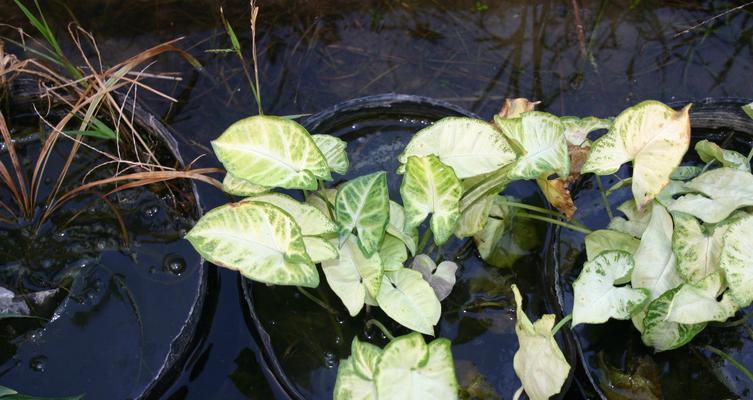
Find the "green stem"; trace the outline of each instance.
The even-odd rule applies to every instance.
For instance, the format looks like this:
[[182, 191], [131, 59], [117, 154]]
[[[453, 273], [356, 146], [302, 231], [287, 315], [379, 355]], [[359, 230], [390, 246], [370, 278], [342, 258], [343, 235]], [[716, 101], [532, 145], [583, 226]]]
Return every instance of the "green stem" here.
[[562, 221], [546, 217], [531, 214], [523, 212], [518, 212], [515, 216], [537, 220], [558, 225], [571, 230], [585, 234], [589, 234], [592, 233], [592, 230]]
[[372, 325], [375, 326], [380, 329], [381, 332], [391, 341], [395, 339], [395, 338], [392, 334], [382, 323], [375, 319], [371, 319], [366, 322], [366, 326], [368, 330]]
[[428, 242], [432, 235], [432, 231], [431, 227], [428, 227], [421, 237], [421, 238], [417, 247], [417, 254], [422, 254], [423, 251]]
[[724, 328], [736, 327], [745, 324], [752, 316], [753, 318], [753, 313], [749, 313], [744, 315], [744, 316], [737, 320], [721, 324], [720, 326]]
[[625, 179], [621, 179], [615, 184], [605, 191], [606, 196], [608, 196], [620, 189], [631, 184], [632, 184], [632, 177], [630, 177]]
[[[537, 212], [559, 218], [564, 216], [562, 214], [556, 211], [548, 209], [541, 207], [530, 205], [523, 203], [505, 200], [498, 200], [500, 203], [516, 208], [524, 209]], [[571, 219], [570, 222], [575, 225], [583, 228], [587, 228], [575, 219]]]
[[608, 216], [610, 220], [614, 218], [608, 198], [603, 188], [603, 185], [601, 181], [601, 177], [599, 175], [595, 175], [598, 188]]
[[337, 311], [336, 311], [326, 304], [321, 300], [316, 297], [303, 288], [299, 286], [297, 286], [298, 291], [306, 297], [327, 311], [332, 314], [337, 314]]
[[552, 330], [552, 334], [553, 336], [557, 334], [557, 333], [564, 325], [572, 320], [572, 314], [568, 314], [554, 326]]
[[729, 355], [721, 350], [710, 345], [706, 345], [704, 348], [713, 353], [721, 357], [730, 363], [743, 373], [753, 383], [753, 374], [746, 368], [734, 359]]

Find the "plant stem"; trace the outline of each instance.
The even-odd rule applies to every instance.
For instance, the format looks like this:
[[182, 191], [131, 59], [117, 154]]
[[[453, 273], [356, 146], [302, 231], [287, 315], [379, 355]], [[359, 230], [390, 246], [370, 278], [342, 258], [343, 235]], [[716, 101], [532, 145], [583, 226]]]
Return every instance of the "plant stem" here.
[[531, 214], [524, 212], [520, 212], [515, 215], [517, 216], [537, 220], [558, 225], [571, 230], [585, 234], [589, 234], [592, 233], [592, 230], [562, 221], [546, 217]]
[[432, 235], [432, 232], [431, 227], [428, 227], [426, 231], [423, 234], [421, 238], [417, 247], [417, 254], [419, 254], [423, 253], [423, 251], [428, 242]]
[[616, 183], [612, 186], [606, 190], [605, 194], [608, 196], [620, 189], [631, 184], [632, 184], [632, 177], [630, 177], [625, 179], [621, 179]]
[[730, 363], [745, 375], [753, 383], [753, 374], [746, 368], [729, 355], [721, 350], [717, 348], [710, 345], [705, 345], [704, 348], [713, 353], [721, 357]]
[[395, 338], [392, 334], [382, 323], [375, 319], [371, 319], [366, 322], [366, 325], [367, 329], [373, 325], [380, 329], [381, 332], [391, 341], [395, 339]]
[[603, 188], [603, 185], [601, 181], [601, 177], [599, 175], [595, 175], [598, 188], [608, 216], [610, 220], [614, 218], [608, 198]]
[[[534, 211], [553, 216], [559, 218], [564, 216], [559, 212], [541, 207], [530, 205], [523, 203], [505, 200], [497, 200], [501, 203], [512, 207]], [[575, 219], [571, 219], [570, 222], [575, 225], [583, 228], [587, 228]]]
[[312, 301], [327, 311], [332, 314], [337, 314], [337, 311], [336, 311], [319, 299], [300, 286], [296, 286], [299, 292]]
[[572, 314], [568, 314], [553, 327], [552, 331], [552, 335], [556, 335], [557, 333], [564, 325], [572, 320]]

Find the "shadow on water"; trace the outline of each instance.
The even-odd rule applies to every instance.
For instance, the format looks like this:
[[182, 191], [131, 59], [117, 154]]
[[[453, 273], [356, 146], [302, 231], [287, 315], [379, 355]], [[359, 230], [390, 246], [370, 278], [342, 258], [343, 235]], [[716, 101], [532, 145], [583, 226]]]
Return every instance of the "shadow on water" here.
[[[694, 100], [709, 97], [748, 97], [753, 93], [751, 43], [753, 8], [744, 8], [679, 35], [684, 30], [739, 4], [733, 1], [578, 0], [584, 31], [580, 41], [571, 1], [412, 0], [408, 1], [272, 0], [261, 2], [258, 39], [264, 109], [269, 114], [313, 113], [346, 99], [384, 92], [410, 93], [443, 99], [488, 118], [505, 97], [522, 96], [542, 101], [542, 109], [559, 114], [608, 116], [643, 99]], [[222, 29], [216, 1], [130, 0], [41, 1], [49, 22], [62, 33], [73, 18], [96, 37], [105, 59], [113, 62], [162, 41], [185, 35], [182, 45], [201, 61], [203, 70], [195, 70], [176, 57], [166, 56], [150, 68], [181, 73], [182, 81], [157, 83], [157, 87], [181, 101], [171, 106], [140, 92], [139, 96], [179, 133], [185, 160], [209, 152], [208, 142], [234, 121], [255, 111], [238, 59], [222, 50], [231, 46]], [[205, 330], [180, 378], [164, 397], [174, 399], [216, 399], [269, 398], [278, 393], [258, 367], [259, 354], [245, 320], [237, 274], [220, 270], [204, 323]], [[247, 2], [231, 1], [222, 3], [244, 46], [249, 47]], [[1, 22], [19, 26], [27, 26], [11, 0], [0, 0]], [[200, 192], [204, 207], [210, 208], [228, 200], [225, 196], [203, 186]], [[199, 166], [218, 165], [212, 156], [199, 159]], [[13, 30], [0, 26], [0, 35], [16, 37]], [[505, 387], [504, 396], [515, 388]]]

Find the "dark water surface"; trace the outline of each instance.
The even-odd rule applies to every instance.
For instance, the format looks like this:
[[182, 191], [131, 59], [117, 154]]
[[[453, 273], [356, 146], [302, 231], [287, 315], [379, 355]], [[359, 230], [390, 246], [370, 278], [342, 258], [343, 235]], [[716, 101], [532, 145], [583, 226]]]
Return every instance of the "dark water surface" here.
[[[678, 33], [739, 4], [743, 1], [580, 1], [584, 40], [580, 42], [571, 1], [441, 1], [437, 0], [387, 1], [260, 1], [258, 44], [264, 111], [270, 114], [314, 113], [346, 99], [384, 92], [410, 93], [443, 99], [487, 118], [498, 109], [503, 98], [522, 96], [542, 101], [540, 109], [562, 115], [614, 115], [627, 106], [648, 98], [665, 101], [696, 100], [708, 97], [753, 97], [752, 8], [726, 14], [685, 34]], [[183, 81], [154, 83], [180, 102], [171, 105], [143, 92], [138, 93], [179, 135], [186, 160], [209, 152], [208, 143], [235, 120], [255, 113], [256, 108], [236, 56], [216, 50], [231, 47], [219, 20], [218, 1], [126, 1], [86, 0], [78, 1], [40, 1], [50, 24], [59, 31], [64, 49], [71, 50], [70, 41], [64, 39], [66, 25], [74, 18], [95, 36], [105, 62], [113, 64], [152, 45], [178, 37], [185, 37], [179, 46], [188, 49], [204, 66], [198, 71], [176, 56], [164, 57], [147, 71], [179, 71]], [[169, 399], [268, 399], [280, 394], [258, 366], [259, 352], [248, 329], [238, 275], [221, 270], [210, 295], [203, 335], [182, 375], [162, 398]], [[250, 48], [247, 2], [222, 3], [245, 49]], [[0, 22], [29, 28], [11, 0], [0, 0]], [[203, 205], [208, 209], [226, 201], [227, 197], [208, 187], [199, 187]], [[198, 161], [198, 166], [215, 166], [218, 162], [210, 155]], [[506, 386], [500, 394], [507, 399], [515, 388]], [[0, 27], [1, 35], [16, 37], [13, 30]]]

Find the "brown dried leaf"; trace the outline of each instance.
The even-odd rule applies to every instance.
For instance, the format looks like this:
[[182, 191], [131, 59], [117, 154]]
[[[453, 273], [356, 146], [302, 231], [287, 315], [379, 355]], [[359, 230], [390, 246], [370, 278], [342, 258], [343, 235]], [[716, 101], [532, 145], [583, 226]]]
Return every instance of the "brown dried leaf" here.
[[568, 219], [572, 218], [576, 210], [576, 207], [572, 199], [568, 186], [568, 180], [561, 178], [553, 179], [549, 180], [546, 176], [542, 176], [537, 179], [538, 184], [549, 203], [565, 215]]
[[590, 146], [582, 145], [584, 146], [578, 146], [568, 143], [568, 153], [570, 160], [570, 174], [567, 178], [567, 183], [571, 183], [578, 179], [580, 175], [581, 170], [584, 164], [587, 159], [591, 149]]
[[525, 112], [532, 111], [534, 110], [535, 106], [541, 102], [532, 102], [527, 99], [523, 98], [517, 98], [513, 99], [507, 98], [498, 114], [501, 118], [514, 118]]

